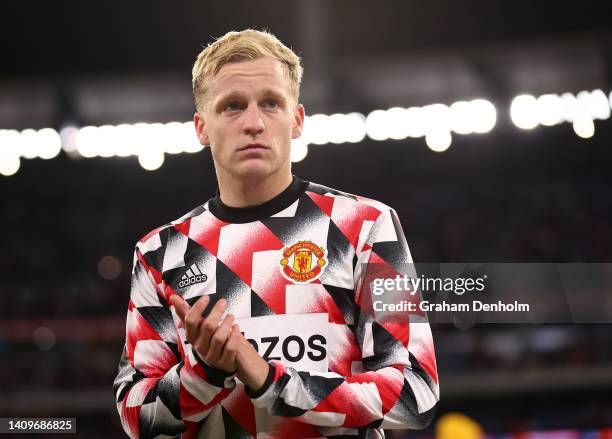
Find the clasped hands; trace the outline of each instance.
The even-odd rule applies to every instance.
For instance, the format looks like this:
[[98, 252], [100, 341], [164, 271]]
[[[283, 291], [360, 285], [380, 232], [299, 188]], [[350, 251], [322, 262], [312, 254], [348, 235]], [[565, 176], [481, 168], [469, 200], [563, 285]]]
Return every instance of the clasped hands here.
[[268, 364], [242, 334], [238, 325], [234, 323], [234, 318], [233, 314], [227, 314], [221, 323], [221, 317], [227, 306], [226, 299], [219, 299], [215, 304], [207, 317], [203, 317], [203, 312], [211, 299], [207, 294], [200, 298], [190, 307], [188, 303], [178, 295], [173, 295], [170, 300], [185, 328], [186, 338], [202, 359], [212, 366], [230, 373], [236, 372], [238, 379], [255, 391], [259, 390], [265, 381], [269, 368]]

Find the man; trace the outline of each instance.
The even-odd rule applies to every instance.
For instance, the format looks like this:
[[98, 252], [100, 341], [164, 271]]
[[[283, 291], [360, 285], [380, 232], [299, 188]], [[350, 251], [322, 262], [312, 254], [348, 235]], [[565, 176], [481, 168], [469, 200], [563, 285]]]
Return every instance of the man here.
[[371, 280], [378, 277], [393, 278], [404, 271], [411, 257], [395, 211], [381, 203], [304, 181], [291, 175], [290, 142], [302, 134], [305, 108], [298, 101], [302, 70], [299, 58], [270, 33], [247, 30], [228, 33], [203, 50], [193, 67], [193, 89], [196, 106], [194, 121], [199, 142], [211, 149], [218, 181], [217, 195], [188, 214], [147, 234], [136, 245], [125, 346], [113, 388], [123, 427], [130, 437], [179, 436], [185, 438], [267, 437], [274, 438], [356, 437], [383, 438], [383, 428], [423, 428], [431, 421], [439, 396], [433, 343], [426, 315], [375, 312], [372, 307]]

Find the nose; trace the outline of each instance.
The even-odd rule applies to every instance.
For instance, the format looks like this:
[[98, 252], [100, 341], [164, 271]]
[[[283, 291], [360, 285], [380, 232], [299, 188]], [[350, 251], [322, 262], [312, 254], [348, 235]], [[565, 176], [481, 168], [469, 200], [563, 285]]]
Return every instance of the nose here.
[[244, 132], [249, 135], [253, 137], [263, 132], [265, 128], [264, 122], [261, 115], [260, 110], [257, 105], [249, 105], [244, 113], [243, 128]]

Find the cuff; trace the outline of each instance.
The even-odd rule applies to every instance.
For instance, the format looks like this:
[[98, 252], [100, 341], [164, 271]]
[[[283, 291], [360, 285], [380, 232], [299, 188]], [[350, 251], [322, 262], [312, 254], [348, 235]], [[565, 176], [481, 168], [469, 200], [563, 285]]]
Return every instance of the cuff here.
[[245, 392], [251, 399], [255, 399], [260, 397], [266, 392], [273, 382], [274, 377], [275, 373], [275, 367], [270, 363], [268, 363], [269, 368], [268, 373], [265, 380], [263, 384], [259, 389], [255, 391], [249, 387], [250, 386], [245, 385]]
[[218, 387], [226, 387], [225, 384], [228, 381], [232, 381], [237, 371], [231, 372], [227, 372], [221, 369], [215, 367], [211, 365], [201, 358], [195, 349], [192, 346], [192, 352], [195, 358], [204, 371], [206, 377], [206, 381]]

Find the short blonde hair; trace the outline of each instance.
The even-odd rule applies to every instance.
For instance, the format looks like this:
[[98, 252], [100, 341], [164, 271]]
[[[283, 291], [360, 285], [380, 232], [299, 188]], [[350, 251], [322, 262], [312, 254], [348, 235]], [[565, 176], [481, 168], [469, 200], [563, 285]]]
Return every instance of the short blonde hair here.
[[291, 49], [287, 47], [275, 36], [267, 31], [260, 31], [252, 29], [247, 29], [239, 32], [230, 31], [207, 46], [198, 56], [192, 70], [192, 89], [197, 112], [203, 110], [205, 97], [210, 80], [216, 75], [225, 64], [245, 60], [251, 60], [263, 57], [271, 57], [277, 59], [286, 66], [290, 81], [290, 90], [293, 97], [298, 101], [303, 69], [300, 59]]

